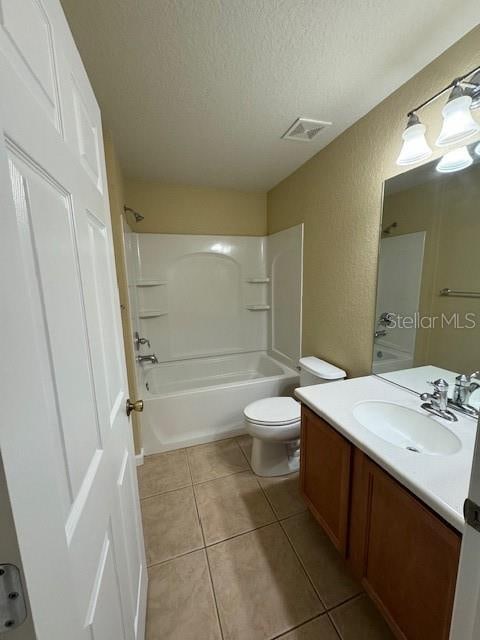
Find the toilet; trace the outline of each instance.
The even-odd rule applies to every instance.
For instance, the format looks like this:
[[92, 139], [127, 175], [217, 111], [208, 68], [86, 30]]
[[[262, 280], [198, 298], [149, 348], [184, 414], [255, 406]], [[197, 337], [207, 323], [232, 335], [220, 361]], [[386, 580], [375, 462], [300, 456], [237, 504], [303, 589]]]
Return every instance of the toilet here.
[[[291, 397], [270, 397], [250, 403], [244, 410], [246, 430], [253, 438], [251, 465], [255, 473], [260, 476], [269, 477], [289, 474], [299, 470], [299, 447], [301, 412], [300, 403]], [[300, 358], [300, 387], [341, 380], [347, 376], [344, 370], [315, 357], [311, 356]]]

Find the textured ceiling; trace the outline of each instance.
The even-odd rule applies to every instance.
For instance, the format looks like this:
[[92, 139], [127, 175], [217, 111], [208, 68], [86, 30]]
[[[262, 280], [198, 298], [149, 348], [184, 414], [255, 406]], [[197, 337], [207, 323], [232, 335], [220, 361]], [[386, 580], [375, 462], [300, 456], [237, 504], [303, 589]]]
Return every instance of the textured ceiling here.
[[[178, 0], [61, 0], [107, 124], [113, 132], [124, 172], [129, 176], [172, 183], [264, 190], [273, 187], [478, 23], [478, 0]], [[279, 138], [298, 116], [334, 122], [310, 143], [284, 141]]]

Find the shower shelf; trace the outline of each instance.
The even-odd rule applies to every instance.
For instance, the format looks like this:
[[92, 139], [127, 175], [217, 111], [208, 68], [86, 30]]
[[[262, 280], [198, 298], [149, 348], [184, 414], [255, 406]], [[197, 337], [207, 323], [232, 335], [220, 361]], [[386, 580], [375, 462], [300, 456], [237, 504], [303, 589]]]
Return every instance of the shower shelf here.
[[247, 310], [254, 311], [265, 311], [270, 310], [270, 305], [259, 304], [257, 305], [247, 305], [246, 308]]
[[249, 278], [245, 281], [248, 283], [255, 284], [266, 284], [270, 282], [270, 277], [258, 277], [254, 278]]
[[138, 281], [136, 284], [137, 287], [151, 287], [165, 285], [167, 284], [167, 281], [153, 280], [144, 280], [142, 281]]
[[153, 318], [162, 316], [167, 315], [168, 311], [156, 310], [140, 310], [139, 313], [139, 317], [142, 318]]

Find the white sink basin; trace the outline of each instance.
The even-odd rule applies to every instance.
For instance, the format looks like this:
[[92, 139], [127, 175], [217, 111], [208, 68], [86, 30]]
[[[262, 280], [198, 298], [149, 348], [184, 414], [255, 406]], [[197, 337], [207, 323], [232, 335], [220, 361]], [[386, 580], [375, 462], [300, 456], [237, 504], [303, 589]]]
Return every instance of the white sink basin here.
[[431, 417], [404, 406], [392, 403], [379, 401], [366, 401], [358, 404], [353, 408], [353, 414], [360, 424], [375, 435], [396, 446], [409, 451], [431, 455], [451, 455], [459, 451], [461, 447], [461, 440], [450, 430]]

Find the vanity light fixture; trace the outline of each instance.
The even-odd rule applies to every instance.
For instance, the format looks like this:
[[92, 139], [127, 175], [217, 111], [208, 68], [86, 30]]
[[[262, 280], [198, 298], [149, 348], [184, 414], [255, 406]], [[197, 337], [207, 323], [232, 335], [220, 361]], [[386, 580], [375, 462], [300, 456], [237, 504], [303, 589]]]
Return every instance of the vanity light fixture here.
[[436, 171], [443, 173], [450, 173], [464, 169], [472, 164], [473, 160], [466, 146], [463, 146], [450, 151], [443, 156], [436, 167]]
[[477, 71], [472, 77], [469, 84], [474, 85], [465, 89], [465, 93], [472, 98], [472, 102], [470, 108], [472, 110], [476, 110], [480, 108], [480, 71]]
[[402, 136], [404, 142], [397, 160], [397, 165], [407, 165], [419, 162], [428, 158], [433, 153], [425, 138], [426, 127], [420, 121], [416, 113], [410, 113], [408, 119], [407, 126]]
[[472, 98], [464, 93], [463, 88], [457, 85], [451, 91], [447, 104], [442, 108], [443, 124], [439, 137], [437, 138], [436, 145], [441, 147], [461, 142], [467, 139], [480, 130], [480, 126], [473, 118], [470, 111], [470, 107], [472, 102]]
[[425, 138], [426, 127], [419, 121], [418, 112], [449, 91], [449, 98], [442, 111], [443, 119], [443, 126], [435, 144], [441, 147], [462, 142], [480, 131], [480, 126], [472, 117], [470, 110], [480, 108], [480, 66], [453, 80], [453, 81], [430, 98], [412, 110], [407, 115], [408, 119], [407, 126], [402, 136], [404, 142], [397, 160], [397, 165], [405, 165], [414, 164], [428, 158], [432, 153]]

